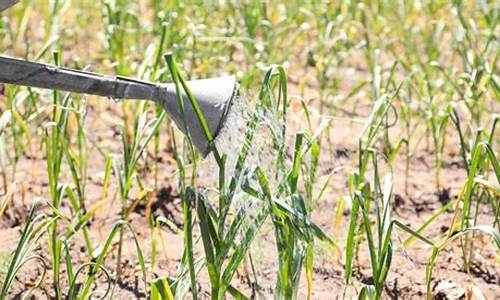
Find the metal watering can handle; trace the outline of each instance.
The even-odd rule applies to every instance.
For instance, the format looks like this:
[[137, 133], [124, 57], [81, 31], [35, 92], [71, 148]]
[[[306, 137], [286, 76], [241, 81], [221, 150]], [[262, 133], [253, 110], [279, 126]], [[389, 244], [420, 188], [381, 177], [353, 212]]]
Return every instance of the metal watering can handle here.
[[118, 76], [114, 77], [108, 76], [104, 76], [100, 74], [65, 68], [44, 64], [14, 59], [0, 56], [0, 82], [25, 86], [58, 90], [102, 96], [113, 98], [140, 99], [146, 100], [161, 101], [161, 95], [160, 86], [156, 84], [144, 81]]

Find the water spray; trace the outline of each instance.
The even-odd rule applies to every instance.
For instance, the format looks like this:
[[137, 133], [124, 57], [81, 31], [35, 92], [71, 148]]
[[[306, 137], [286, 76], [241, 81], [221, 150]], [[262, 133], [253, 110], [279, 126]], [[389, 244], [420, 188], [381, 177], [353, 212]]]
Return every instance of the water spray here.
[[[159, 84], [121, 76], [107, 76], [95, 73], [60, 67], [10, 58], [0, 56], [0, 82], [5, 83], [25, 86], [102, 96], [114, 99], [125, 99], [148, 100], [153, 101], [161, 105], [183, 133], [191, 136], [193, 143], [203, 156], [207, 155], [211, 148], [195, 112], [186, 94], [183, 93], [185, 123], [179, 103], [174, 83], [164, 84]], [[233, 101], [238, 92], [238, 86], [234, 77], [227, 76], [207, 79], [188, 81], [187, 86], [197, 101], [211, 133], [215, 140], [224, 125]]]

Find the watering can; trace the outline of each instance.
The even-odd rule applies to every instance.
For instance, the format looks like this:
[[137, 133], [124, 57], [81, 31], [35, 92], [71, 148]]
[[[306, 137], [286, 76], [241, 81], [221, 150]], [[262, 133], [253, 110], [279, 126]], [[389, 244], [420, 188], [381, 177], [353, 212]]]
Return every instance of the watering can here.
[[[183, 112], [177, 99], [177, 92], [174, 84], [158, 84], [120, 76], [112, 77], [94, 73], [9, 58], [0, 56], [0, 82], [19, 85], [103, 96], [115, 99], [126, 99], [149, 100], [159, 103], [166, 111], [183, 133], [191, 136], [193, 143], [203, 156], [207, 155], [211, 148], [195, 111], [185, 92], [183, 96]], [[238, 86], [234, 77], [221, 77], [201, 80], [188, 81], [187, 85], [195, 98], [210, 130], [211, 136], [215, 139], [223, 126], [232, 103], [238, 92]], [[0, 0], [0, 12], [19, 2], [19, 0]]]
[[19, 0], [0, 0], [0, 12], [19, 2]]
[[[193, 143], [203, 156], [207, 155], [211, 148], [194, 109], [185, 93], [183, 94], [184, 114], [182, 112], [174, 83], [166, 84], [158, 84], [126, 77], [116, 76], [106, 76], [99, 74], [10, 58], [0, 56], [0, 82], [4, 83], [72, 92], [103, 96], [115, 99], [127, 99], [150, 100], [160, 104], [166, 111], [183, 133], [191, 136]], [[234, 77], [228, 76], [199, 80], [188, 81], [187, 85], [195, 98], [205, 119], [213, 138], [216, 138], [219, 132], [225, 123], [227, 114], [238, 91], [237, 84]]]

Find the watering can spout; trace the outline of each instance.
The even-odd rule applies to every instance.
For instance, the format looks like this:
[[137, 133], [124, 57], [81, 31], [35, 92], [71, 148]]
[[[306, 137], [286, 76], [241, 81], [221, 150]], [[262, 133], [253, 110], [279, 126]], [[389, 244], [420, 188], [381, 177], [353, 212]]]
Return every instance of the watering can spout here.
[[[120, 99], [127, 99], [150, 100], [161, 104], [169, 115], [184, 134], [189, 134], [193, 143], [204, 157], [211, 151], [210, 143], [201, 125], [195, 110], [182, 88], [183, 101], [178, 101], [176, 88], [174, 84], [157, 84], [125, 77], [111, 77], [98, 74], [9, 58], [0, 56], [0, 82], [42, 88], [96, 95]], [[187, 86], [196, 100], [210, 132], [211, 138], [215, 139], [223, 126], [232, 103], [238, 92], [238, 86], [234, 77], [230, 76], [199, 80], [188, 81]]]
[[5, 10], [9, 8], [15, 4], [19, 2], [19, 0], [0, 0], [0, 12]]
[[[190, 90], [197, 102], [205, 120], [209, 130], [213, 138], [217, 137], [226, 120], [227, 115], [238, 92], [238, 84], [233, 76], [222, 77], [198, 80], [188, 81], [187, 84]], [[183, 90], [184, 115], [186, 122], [183, 121], [183, 114], [179, 105], [175, 84], [171, 83], [163, 85], [162, 89], [165, 94], [159, 101], [176, 124], [184, 134], [190, 134], [193, 143], [204, 157], [210, 152], [210, 146], [196, 113], [187, 96]]]

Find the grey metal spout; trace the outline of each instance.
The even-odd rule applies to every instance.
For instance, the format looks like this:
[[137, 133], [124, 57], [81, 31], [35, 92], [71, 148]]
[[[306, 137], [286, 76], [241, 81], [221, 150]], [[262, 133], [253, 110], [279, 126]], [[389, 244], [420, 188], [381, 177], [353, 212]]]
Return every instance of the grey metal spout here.
[[10, 7], [19, 2], [19, 0], [0, 0], [0, 12], [5, 10]]
[[[187, 84], [194, 97], [198, 103], [211, 133], [213, 138], [216, 138], [226, 121], [227, 115], [235, 97], [237, 96], [238, 86], [233, 76], [227, 76], [207, 79], [188, 81]], [[182, 113], [178, 104], [175, 84], [171, 83], [161, 86], [166, 96], [161, 96], [160, 102], [164, 108], [182, 132], [186, 134], [189, 133], [194, 144], [204, 157], [210, 152], [209, 143], [206, 138], [200, 123], [190, 102], [183, 90], [184, 112], [187, 128], [184, 128], [184, 123], [182, 119]]]
[[[95, 95], [119, 99], [127, 99], [150, 100], [160, 103], [182, 132], [191, 136], [193, 143], [204, 157], [210, 152], [210, 146], [190, 101], [183, 92], [183, 96], [185, 123], [179, 103], [174, 83], [160, 84], [118, 76], [104, 76], [100, 74], [59, 67], [9, 58], [0, 56], [0, 82], [19, 85]], [[226, 119], [227, 114], [238, 91], [236, 80], [231, 76], [189, 81], [188, 86], [199, 105], [213, 138], [216, 138]]]

